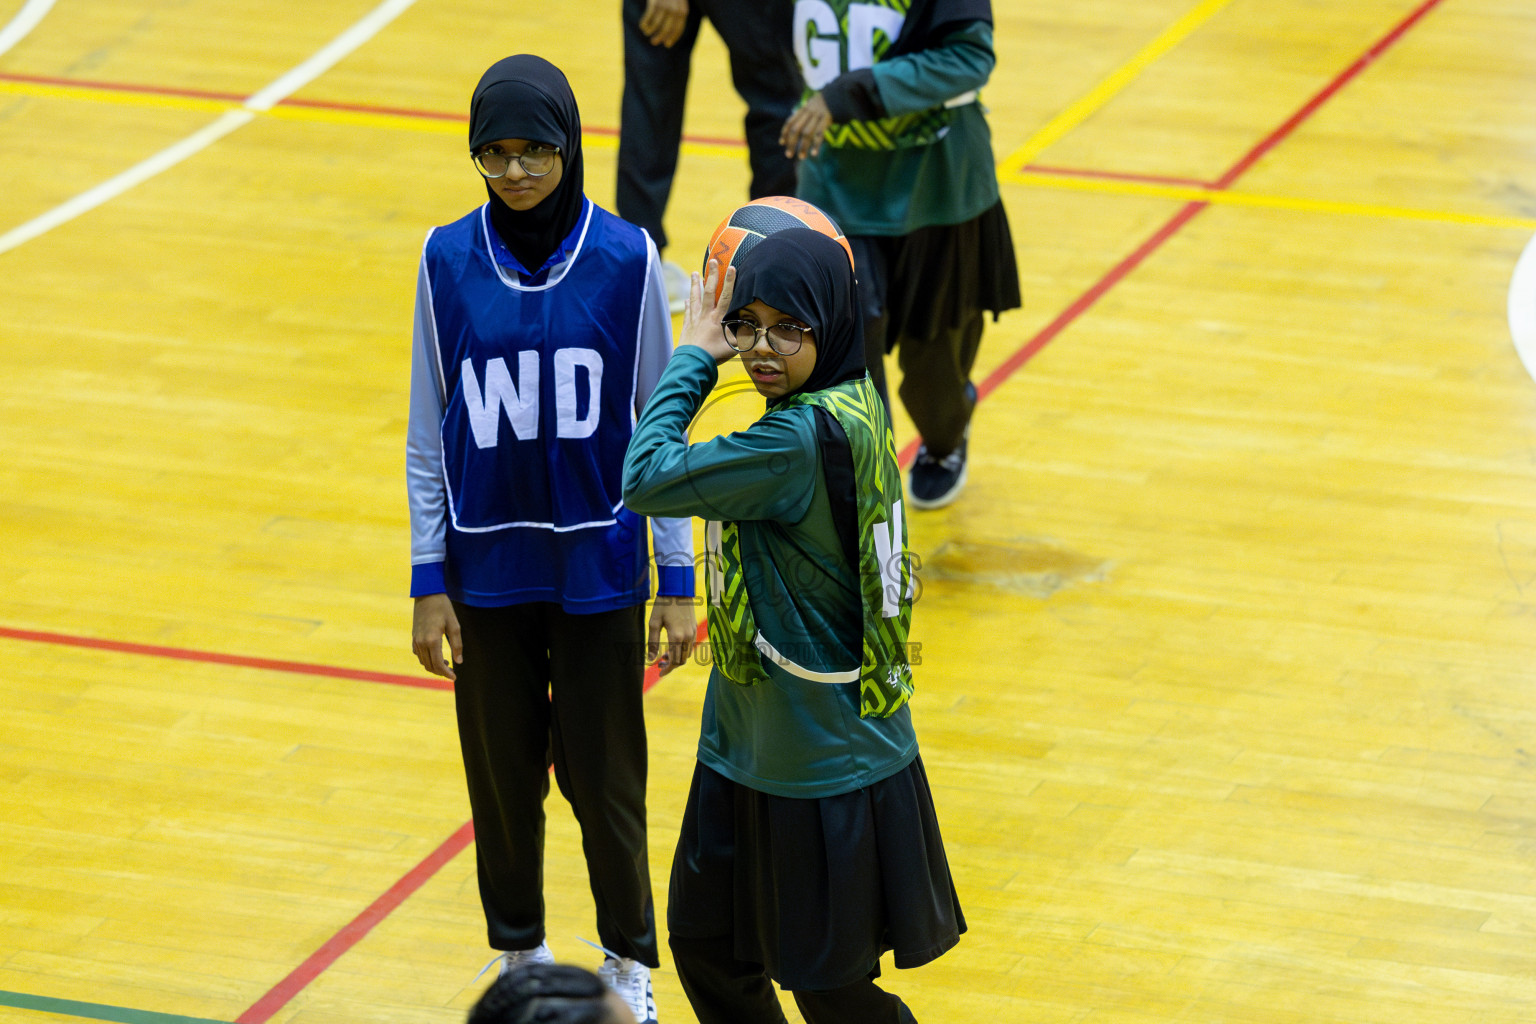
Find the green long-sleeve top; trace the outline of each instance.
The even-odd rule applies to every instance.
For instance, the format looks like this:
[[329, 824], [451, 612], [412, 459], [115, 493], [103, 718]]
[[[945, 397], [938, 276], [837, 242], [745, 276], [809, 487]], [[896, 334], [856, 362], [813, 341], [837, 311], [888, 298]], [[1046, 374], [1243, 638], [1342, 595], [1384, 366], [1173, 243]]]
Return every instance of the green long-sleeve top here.
[[[677, 349], [640, 416], [625, 459], [623, 493], [626, 506], [645, 515], [691, 516], [739, 523], [741, 557], [752, 613], [765, 639], [800, 665], [817, 672], [845, 671], [859, 667], [862, 632], [861, 595], [854, 569], [848, 564], [835, 527], [812, 407], [772, 410], [746, 429], [690, 445], [687, 428], [718, 380], [715, 361], [698, 347]], [[754, 686], [736, 685], [712, 668], [704, 703], [698, 757], [702, 763], [737, 783], [769, 794], [802, 798], [833, 796], [867, 786], [901, 770], [917, 755], [917, 742], [906, 705], [888, 718], [860, 717], [859, 684], [811, 682], [764, 660], [768, 681]]]
[[[900, 236], [926, 226], [961, 224], [975, 218], [997, 203], [999, 195], [989, 127], [979, 101], [956, 107], [946, 136], [929, 145], [893, 150], [823, 147], [801, 164], [797, 196], [828, 211], [848, 235]], [[871, 68], [844, 74], [827, 86], [823, 93], [835, 119], [901, 115], [934, 108], [985, 84], [995, 64], [992, 27], [982, 20], [956, 26], [938, 46], [875, 63]]]

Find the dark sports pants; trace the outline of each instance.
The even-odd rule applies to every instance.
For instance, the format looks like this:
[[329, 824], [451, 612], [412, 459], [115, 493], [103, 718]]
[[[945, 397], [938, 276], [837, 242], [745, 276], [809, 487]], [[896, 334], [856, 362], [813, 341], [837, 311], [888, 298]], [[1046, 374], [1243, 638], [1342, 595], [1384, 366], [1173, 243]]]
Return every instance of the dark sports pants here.
[[[897, 361], [903, 377], [898, 392], [915, 428], [932, 454], [943, 457], [960, 445], [977, 402], [968, 389], [983, 333], [986, 312], [974, 309], [960, 326], [943, 329], [938, 336], [927, 338], [901, 337], [896, 344]], [[866, 356], [879, 391], [890, 408], [883, 361], [886, 344], [886, 332], [883, 320], [866, 332]]]
[[865, 318], [865, 356], [870, 375], [889, 412], [890, 400], [884, 362], [885, 354], [894, 347], [902, 377], [899, 394], [916, 430], [931, 453], [942, 458], [962, 442], [976, 404], [970, 377], [979, 352], [985, 321], [984, 309], [967, 309], [958, 325], [940, 327], [930, 336], [914, 336], [890, 322], [888, 297], [893, 289], [922, 288], [921, 282], [893, 279], [893, 269], [901, 257], [904, 237], [854, 236], [849, 239], [860, 272], [858, 276], [859, 299]]
[[648, 231], [660, 249], [668, 245], [662, 222], [677, 167], [691, 57], [703, 17], [707, 17], [728, 47], [733, 85], [748, 107], [745, 126], [752, 176], [748, 197], [795, 194], [797, 175], [795, 162], [785, 157], [778, 139], [783, 122], [801, 101], [802, 79], [792, 49], [792, 0], [691, 0], [684, 35], [670, 48], [650, 44], [638, 27], [647, 0], [623, 0], [625, 74], [622, 101], [616, 201], [618, 216]]
[[659, 964], [647, 853], [645, 806], [647, 751], [643, 714], [643, 605], [590, 615], [568, 614], [555, 604], [535, 603], [484, 609], [455, 603], [463, 640], [463, 663], [456, 668], [455, 694], [460, 740], [475, 828], [479, 883], [491, 948], [511, 951], [535, 947], [545, 938], [543, 888], [544, 799], [549, 792], [549, 766], [580, 824], [600, 943], [611, 950], [656, 968]]
[[[673, 935], [669, 943], [682, 985], [700, 1024], [783, 1024], [785, 1018], [773, 986], [759, 964], [736, 960], [732, 954], [730, 936], [707, 939], [683, 938]], [[914, 1015], [899, 997], [878, 987], [872, 977], [826, 993], [795, 990], [792, 994], [804, 1020], [809, 1024], [917, 1024]]]

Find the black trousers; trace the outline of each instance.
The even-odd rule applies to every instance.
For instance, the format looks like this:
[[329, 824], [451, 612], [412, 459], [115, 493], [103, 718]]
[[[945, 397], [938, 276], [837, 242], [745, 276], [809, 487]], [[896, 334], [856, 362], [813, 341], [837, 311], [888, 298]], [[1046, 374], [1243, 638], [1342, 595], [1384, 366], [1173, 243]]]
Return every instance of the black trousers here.
[[684, 35], [670, 48], [651, 44], [638, 28], [647, 0], [623, 0], [624, 78], [617, 173], [617, 212], [622, 218], [647, 230], [660, 249], [668, 244], [662, 222], [677, 167], [692, 52], [703, 18], [707, 17], [728, 47], [733, 86], [748, 106], [745, 129], [752, 175], [749, 198], [795, 194], [797, 174], [795, 162], [785, 156], [777, 138], [784, 122], [800, 102], [803, 83], [792, 48], [792, 0], [691, 0]]
[[645, 806], [647, 747], [643, 715], [643, 605], [590, 615], [571, 615], [555, 604], [535, 603], [485, 609], [455, 603], [463, 640], [463, 663], [456, 667], [455, 699], [462, 753], [475, 828], [479, 885], [492, 949], [515, 950], [533, 948], [545, 939], [543, 890], [544, 800], [549, 790], [549, 767], [579, 822], [601, 944], [618, 953], [656, 968], [659, 964], [647, 851]]
[[[735, 959], [731, 952], [732, 939], [727, 935], [705, 940], [673, 936], [668, 940], [682, 985], [700, 1024], [782, 1024], [785, 1020], [775, 989], [760, 965]], [[901, 998], [878, 987], [873, 979], [878, 976], [878, 965], [873, 976], [829, 992], [795, 990], [792, 994], [806, 1024], [916, 1024], [916, 1019]]]
[[[911, 266], [922, 261], [922, 251], [916, 257], [906, 249], [913, 244], [907, 237], [854, 236], [849, 238], [859, 270], [858, 293], [865, 320], [865, 356], [869, 373], [889, 411], [890, 399], [883, 357], [894, 348], [903, 379], [898, 392], [916, 430], [931, 453], [942, 457], [955, 449], [963, 439], [976, 403], [970, 380], [984, 331], [985, 309], [964, 304], [954, 317], [941, 317], [926, 309], [916, 325], [898, 315], [892, 323], [893, 297], [923, 286], [929, 269]], [[950, 272], [955, 275], [970, 272], [963, 266]], [[953, 284], [931, 286], [937, 290], [952, 288]]]
[[[921, 338], [901, 337], [895, 346], [902, 379], [898, 392], [915, 428], [932, 454], [943, 457], [960, 445], [976, 405], [970, 379], [983, 334], [986, 312], [974, 309], [960, 326], [941, 329], [935, 336]], [[889, 344], [884, 317], [866, 326], [866, 361], [878, 391], [890, 409], [883, 359]]]

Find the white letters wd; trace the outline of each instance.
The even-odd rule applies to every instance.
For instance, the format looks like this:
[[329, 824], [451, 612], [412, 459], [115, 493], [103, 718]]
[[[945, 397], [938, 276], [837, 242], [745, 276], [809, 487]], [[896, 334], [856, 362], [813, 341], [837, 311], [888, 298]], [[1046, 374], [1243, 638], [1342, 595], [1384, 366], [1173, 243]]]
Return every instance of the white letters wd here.
[[[517, 440], [531, 440], [539, 437], [540, 371], [537, 351], [528, 350], [518, 353], [518, 384], [512, 382], [505, 360], [499, 357], [487, 361], [483, 393], [470, 359], [463, 360], [461, 372], [464, 398], [476, 446], [482, 449], [495, 447], [498, 443], [500, 414], [504, 407]], [[600, 422], [603, 363], [599, 352], [587, 348], [564, 348], [553, 353], [556, 400], [556, 437], [579, 439], [592, 436]], [[585, 417], [578, 419], [577, 366], [587, 370], [587, 411]]]
[[518, 353], [520, 389], [511, 381], [505, 360], [499, 357], [489, 360], [486, 365], [486, 379], [483, 397], [471, 360], [464, 359], [461, 371], [463, 393], [476, 445], [480, 449], [496, 447], [497, 443], [501, 408], [505, 407], [516, 437], [520, 440], [529, 440], [538, 437], [539, 369], [537, 352], [529, 350]]
[[[601, 356], [597, 351], [586, 348], [564, 348], [554, 352], [554, 364], [558, 437], [580, 439], [592, 435], [597, 428], [601, 411], [601, 383], [603, 367]], [[576, 366], [586, 367], [587, 373], [587, 414], [585, 418], [577, 420], [578, 402], [576, 388]]]
[[[872, 527], [872, 534], [878, 566], [881, 578], [882, 608], [882, 617], [896, 617], [900, 612], [901, 577], [906, 558], [902, 528], [903, 521], [902, 504], [899, 500], [893, 503], [891, 518], [888, 523], [875, 523]], [[909, 575], [907, 590], [907, 596], [911, 597], [916, 589]]]

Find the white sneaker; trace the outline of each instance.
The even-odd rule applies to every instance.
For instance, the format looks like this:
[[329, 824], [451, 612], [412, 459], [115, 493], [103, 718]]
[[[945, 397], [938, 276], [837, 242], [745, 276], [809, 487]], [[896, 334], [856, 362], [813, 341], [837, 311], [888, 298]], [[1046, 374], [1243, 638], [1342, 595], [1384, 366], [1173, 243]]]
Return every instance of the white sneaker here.
[[663, 279], [666, 289], [670, 312], [674, 314], [684, 312], [690, 289], [691, 279], [688, 273], [677, 263], [670, 261], [663, 261], [662, 267]]
[[657, 1014], [649, 968], [640, 962], [626, 958], [617, 958], [609, 956], [598, 970], [598, 975], [630, 1008], [639, 1024], [657, 1024]]
[[501, 952], [482, 968], [481, 975], [492, 965], [500, 961], [498, 976], [503, 976], [521, 965], [536, 963], [555, 963], [555, 959], [547, 944], [542, 942], [539, 946], [530, 950], [508, 951]]

